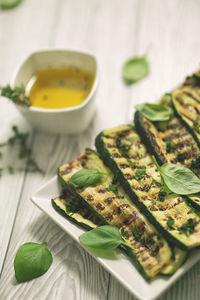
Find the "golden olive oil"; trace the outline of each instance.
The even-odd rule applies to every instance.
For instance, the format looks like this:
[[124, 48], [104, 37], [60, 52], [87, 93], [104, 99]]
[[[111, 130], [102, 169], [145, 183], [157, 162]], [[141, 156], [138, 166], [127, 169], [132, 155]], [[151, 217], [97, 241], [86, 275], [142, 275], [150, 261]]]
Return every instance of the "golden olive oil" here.
[[34, 82], [30, 90], [29, 95], [32, 106], [41, 108], [54, 109], [58, 109], [71, 107], [79, 105], [84, 102], [91, 90], [94, 80], [94, 76], [92, 73], [76, 68], [55, 68], [53, 69], [47, 69], [41, 70], [35, 74], [35, 76], [30, 81]]

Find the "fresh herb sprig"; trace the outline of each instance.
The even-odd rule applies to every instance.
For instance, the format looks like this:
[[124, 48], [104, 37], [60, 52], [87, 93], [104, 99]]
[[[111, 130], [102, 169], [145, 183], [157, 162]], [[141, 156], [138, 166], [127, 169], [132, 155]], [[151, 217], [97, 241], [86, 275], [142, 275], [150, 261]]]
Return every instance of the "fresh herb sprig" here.
[[18, 282], [22, 282], [29, 281], [42, 275], [47, 272], [47, 271], [51, 265], [53, 260], [52, 256], [45, 243], [39, 244], [30, 242], [24, 244], [18, 249], [14, 262], [15, 275]]
[[[117, 248], [118, 246], [123, 245], [132, 249], [131, 245], [128, 244], [122, 237], [117, 227], [116, 227], [109, 225], [104, 225], [99, 227], [98, 227], [80, 235], [79, 239], [81, 243], [85, 246], [93, 249], [102, 250], [113, 250]], [[126, 236], [127, 238], [127, 233]]]
[[138, 181], [142, 179], [143, 175], [147, 174], [146, 173], [146, 166], [142, 166], [141, 168], [136, 170], [135, 173], [135, 179]]
[[74, 173], [69, 180], [69, 184], [75, 187], [85, 187], [96, 184], [100, 182], [104, 173], [100, 172], [99, 170], [93, 169], [84, 169], [84, 168]]
[[130, 145], [125, 145], [127, 144], [122, 143], [122, 141], [120, 137], [117, 137], [116, 140], [116, 144], [118, 149], [122, 151], [129, 151], [130, 149]]
[[194, 232], [195, 225], [193, 219], [189, 218], [191, 219], [188, 219], [188, 222], [179, 227], [178, 230], [180, 234], [186, 234], [184, 235], [188, 236]]
[[173, 113], [171, 109], [169, 107], [162, 104], [156, 104], [146, 103], [142, 103], [144, 104], [136, 105], [136, 110], [140, 112], [143, 115], [149, 120], [154, 122], [157, 121], [168, 121]]
[[0, 88], [1, 92], [1, 96], [3, 96], [10, 99], [13, 102], [18, 105], [27, 106], [25, 107], [30, 107], [31, 105], [30, 98], [25, 94], [25, 90], [24, 86], [18, 86], [13, 88], [12, 89], [10, 85], [5, 85], [7, 86], [3, 87]]
[[[42, 171], [41, 169], [33, 158], [31, 152], [31, 150], [27, 145], [29, 134], [30, 133], [21, 133], [16, 125], [12, 127], [13, 135], [5, 142], [0, 144], [0, 147], [11, 146], [9, 147], [18, 146], [18, 155], [19, 159], [26, 159], [27, 161], [28, 166], [30, 166], [32, 167], [32, 171], [37, 171], [41, 173], [43, 173], [43, 169]], [[13, 166], [9, 166], [7, 167], [10, 174], [14, 173], [14, 169]]]
[[174, 193], [182, 195], [186, 195], [198, 193], [200, 192], [200, 181], [198, 177], [189, 169], [185, 167], [180, 166], [170, 163], [166, 163], [161, 166], [159, 166], [154, 156], [153, 155], [153, 160], [156, 165], [158, 170], [165, 185], [168, 189]]
[[131, 84], [141, 80], [149, 74], [149, 64], [147, 58], [144, 56], [140, 57], [135, 57], [130, 59], [126, 61], [123, 67], [123, 78], [126, 84]]

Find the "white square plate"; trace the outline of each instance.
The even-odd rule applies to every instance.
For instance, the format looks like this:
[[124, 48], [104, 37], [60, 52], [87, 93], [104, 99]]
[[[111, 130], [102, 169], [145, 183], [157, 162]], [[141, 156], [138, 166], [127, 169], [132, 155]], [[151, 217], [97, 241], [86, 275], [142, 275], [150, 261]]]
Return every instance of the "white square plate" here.
[[[129, 291], [142, 300], [152, 300], [156, 298], [168, 288], [172, 284], [179, 278], [198, 261], [200, 260], [200, 253], [198, 249], [193, 251], [190, 256], [186, 262], [173, 276], [169, 277], [164, 277], [159, 276], [150, 283], [146, 282], [136, 269], [130, 259], [118, 250], [114, 253], [113, 257], [107, 258], [101, 258], [96, 256], [92, 253], [86, 248], [83, 248], [88, 252], [109, 272], [123, 284]], [[66, 232], [75, 240], [79, 243], [79, 236], [85, 231], [75, 225], [71, 222], [63, 217], [52, 207], [51, 203], [51, 199], [59, 195], [60, 193], [60, 186], [57, 180], [57, 177], [55, 176], [47, 183], [40, 188], [32, 197], [32, 202], [37, 206], [45, 213]]]

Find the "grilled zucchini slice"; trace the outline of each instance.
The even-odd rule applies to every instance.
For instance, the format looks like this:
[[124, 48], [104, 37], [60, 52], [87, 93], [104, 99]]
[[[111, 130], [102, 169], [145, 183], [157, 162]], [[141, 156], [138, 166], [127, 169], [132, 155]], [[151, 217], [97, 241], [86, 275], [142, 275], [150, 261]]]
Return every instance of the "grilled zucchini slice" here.
[[187, 259], [188, 256], [188, 252], [180, 249], [181, 248], [175, 247], [173, 250], [173, 256], [170, 262], [161, 272], [162, 275], [168, 275], [166, 276], [172, 275], [184, 264]]
[[[200, 178], [200, 152], [198, 147], [195, 141], [192, 136], [187, 129], [176, 116], [173, 116], [167, 125], [165, 131], [160, 131], [154, 123], [146, 119], [141, 113], [137, 111], [134, 118], [135, 124], [137, 131], [140, 135], [143, 142], [146, 146], [150, 153], [155, 156], [159, 164], [161, 165], [164, 163], [173, 163], [181, 165], [190, 169]], [[200, 210], [200, 197], [196, 195], [197, 196], [188, 196], [188, 198], [196, 209]], [[197, 163], [194, 162], [197, 160]]]
[[200, 147], [200, 84], [199, 84], [195, 86], [189, 86], [185, 85], [181, 87], [173, 92], [172, 93], [172, 102], [175, 110], [177, 114], [185, 124], [188, 128], [196, 141], [199, 147]]
[[56, 211], [58, 211], [61, 215], [80, 226], [88, 230], [95, 228], [104, 224], [94, 213], [89, 210], [87, 206], [82, 203], [79, 199], [71, 194], [67, 191], [63, 190], [62, 194], [59, 196], [51, 200], [52, 204]]
[[[111, 187], [113, 183], [114, 175], [104, 164], [97, 154], [90, 150], [86, 150], [79, 158], [74, 161], [59, 168], [58, 173], [58, 177], [64, 188], [74, 195], [87, 206], [105, 223], [119, 228], [125, 240], [132, 246], [134, 250], [127, 250], [127, 254], [134, 258], [136, 266], [145, 279], [149, 279], [154, 277], [170, 262], [171, 252], [169, 245], [163, 237], [159, 235], [157, 231], [142, 214], [132, 202], [120, 185], [116, 183], [117, 188], [114, 193]], [[83, 168], [96, 169], [104, 173], [103, 178], [100, 183], [92, 186], [81, 188], [77, 188], [69, 184], [68, 181], [75, 172]], [[80, 162], [84, 160], [84, 167]]]
[[[182, 249], [185, 250], [196, 247], [200, 245], [200, 218], [188, 206], [182, 197], [174, 194], [169, 194], [163, 197], [161, 191], [161, 177], [154, 164], [139, 136], [131, 125], [125, 125], [109, 130], [105, 130], [98, 135], [95, 142], [98, 151], [106, 164], [110, 167], [113, 172], [118, 174], [118, 179], [131, 199], [149, 219], [165, 236], [170, 241]], [[180, 227], [189, 223], [188, 219], [192, 219], [195, 225], [195, 231], [187, 237], [186, 234], [181, 233]], [[173, 227], [168, 227], [168, 219], [173, 218], [174, 222]]]
[[[56, 198], [52, 199], [52, 204], [56, 211], [57, 211], [63, 216], [79, 226], [88, 230], [95, 228], [104, 224], [95, 214], [76, 197], [72, 195], [67, 191], [63, 190], [62, 194]], [[187, 256], [187, 252], [182, 250], [176, 247], [172, 249], [172, 257], [170, 261], [165, 268], [161, 270], [161, 275], [170, 275], [174, 274], [179, 267], [185, 262]]]

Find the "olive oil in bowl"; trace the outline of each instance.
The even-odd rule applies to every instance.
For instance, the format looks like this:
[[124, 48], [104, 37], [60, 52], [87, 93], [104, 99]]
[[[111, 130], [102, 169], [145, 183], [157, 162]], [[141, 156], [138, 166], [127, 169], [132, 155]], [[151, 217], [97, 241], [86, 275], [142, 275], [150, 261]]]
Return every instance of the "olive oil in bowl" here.
[[30, 81], [27, 86], [29, 90], [29, 95], [32, 106], [40, 108], [51, 109], [59, 109], [73, 107], [79, 105], [85, 101], [91, 90], [93, 85], [94, 79], [94, 75], [87, 71], [76, 68], [53, 68], [51, 69], [45, 69], [38, 71], [35, 75]]

